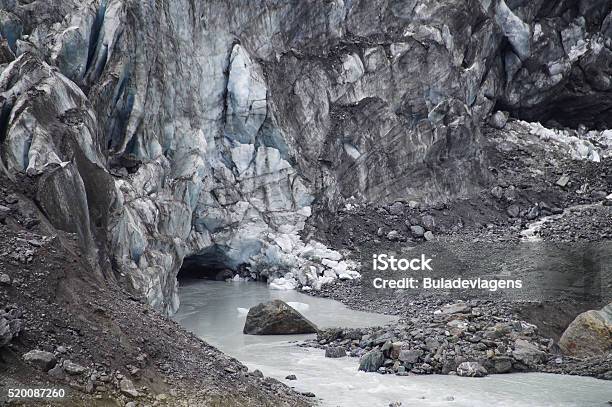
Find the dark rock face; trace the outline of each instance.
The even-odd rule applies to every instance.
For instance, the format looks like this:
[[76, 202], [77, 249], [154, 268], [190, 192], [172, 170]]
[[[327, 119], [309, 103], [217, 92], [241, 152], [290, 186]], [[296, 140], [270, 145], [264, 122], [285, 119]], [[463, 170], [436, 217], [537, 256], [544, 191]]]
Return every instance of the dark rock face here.
[[268, 303], [262, 303], [254, 307], [249, 310], [243, 331], [245, 334], [258, 335], [308, 334], [317, 332], [317, 327], [297, 311], [282, 301], [275, 300]]
[[212, 2], [185, 0], [146, 2], [134, 0], [68, 0], [40, 3], [4, 1], [0, 20], [0, 168], [11, 175], [24, 173], [37, 183], [37, 200], [53, 226], [78, 234], [92, 267], [101, 275], [119, 277], [156, 307], [170, 313], [178, 307], [176, 275], [185, 257], [221, 249], [230, 269], [245, 263], [274, 264], [279, 235], [297, 236], [310, 212], [315, 196], [328, 208], [338, 208], [346, 198], [389, 203], [401, 198], [431, 203], [472, 194], [489, 175], [481, 150], [481, 125], [495, 106], [525, 119], [595, 126], [610, 125], [612, 4], [606, 1], [451, 1], [447, 0], [332, 2], [251, 1]]

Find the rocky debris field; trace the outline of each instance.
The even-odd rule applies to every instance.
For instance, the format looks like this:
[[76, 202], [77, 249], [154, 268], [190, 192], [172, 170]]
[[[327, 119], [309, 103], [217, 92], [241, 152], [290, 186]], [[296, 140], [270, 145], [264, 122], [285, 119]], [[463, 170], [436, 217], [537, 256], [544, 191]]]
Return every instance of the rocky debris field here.
[[177, 324], [145, 304], [143, 298], [126, 292], [111, 281], [102, 281], [93, 273], [80, 253], [75, 234], [54, 231], [47, 225], [33, 220], [35, 209], [15, 185], [2, 178], [0, 184], [0, 209], [4, 214], [0, 222], [0, 374], [0, 404], [17, 405], [48, 405], [50, 400], [7, 400], [7, 388], [60, 388], [66, 391], [66, 398], [53, 400], [53, 405], [185, 406], [189, 405], [240, 406], [293, 406], [308, 405], [307, 398], [297, 394], [280, 382], [250, 371], [239, 362], [228, 357], [184, 330]]
[[[448, 303], [430, 298], [414, 300], [395, 308], [396, 314], [404, 316], [398, 323], [386, 327], [363, 329], [327, 329], [319, 332], [317, 339], [304, 345], [325, 348], [327, 357], [342, 357], [347, 355], [360, 358], [358, 370], [386, 374], [406, 375], [415, 374], [447, 374], [474, 377], [479, 377], [489, 374], [533, 371], [591, 376], [612, 381], [612, 356], [609, 352], [592, 357], [582, 358], [566, 356], [561, 353], [557, 341], [541, 334], [537, 326], [521, 319], [516, 310], [516, 304], [487, 300]], [[342, 300], [353, 307], [364, 310], [382, 312], [388, 311], [389, 304], [377, 304], [367, 300], [348, 302], [347, 298], [356, 298], [355, 290], [339, 287], [340, 283], [328, 289], [328, 293], [334, 292], [333, 298]]]

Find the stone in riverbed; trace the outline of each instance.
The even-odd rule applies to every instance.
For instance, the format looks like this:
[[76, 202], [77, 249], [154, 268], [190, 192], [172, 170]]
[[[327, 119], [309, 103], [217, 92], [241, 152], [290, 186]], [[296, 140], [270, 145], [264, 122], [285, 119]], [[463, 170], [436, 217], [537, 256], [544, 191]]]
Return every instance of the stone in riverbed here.
[[317, 327], [297, 311], [281, 300], [276, 300], [266, 303], [261, 303], [249, 310], [243, 331], [244, 334], [261, 335], [305, 334], [313, 333], [317, 333]]
[[374, 349], [362, 356], [360, 361], [359, 370], [367, 372], [377, 372], [380, 367], [384, 364], [385, 358], [383, 352], [377, 349]]
[[462, 362], [457, 368], [457, 375], [464, 377], [485, 377], [488, 373], [486, 369], [483, 366], [476, 362]]
[[338, 358], [345, 357], [346, 355], [346, 351], [344, 348], [340, 347], [328, 347], [325, 352], [325, 357], [330, 358]]
[[582, 313], [571, 323], [563, 334], [560, 340], [559, 345], [564, 353], [571, 356], [584, 357], [599, 355], [612, 351], [612, 303], [600, 310], [592, 310]]

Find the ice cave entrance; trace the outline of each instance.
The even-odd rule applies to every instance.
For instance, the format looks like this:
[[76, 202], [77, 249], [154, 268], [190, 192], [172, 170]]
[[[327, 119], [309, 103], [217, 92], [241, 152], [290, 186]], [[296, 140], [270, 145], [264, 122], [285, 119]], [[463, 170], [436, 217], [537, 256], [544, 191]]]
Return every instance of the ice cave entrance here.
[[230, 262], [222, 249], [216, 247], [185, 258], [177, 276], [177, 280], [188, 279], [204, 279], [220, 281], [233, 277], [236, 273], [235, 267], [230, 266]]

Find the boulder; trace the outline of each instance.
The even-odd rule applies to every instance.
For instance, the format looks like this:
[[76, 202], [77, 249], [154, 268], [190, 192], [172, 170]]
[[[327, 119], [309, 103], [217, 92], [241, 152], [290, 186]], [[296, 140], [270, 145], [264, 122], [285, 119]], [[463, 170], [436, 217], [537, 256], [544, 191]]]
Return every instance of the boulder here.
[[281, 300], [276, 300], [266, 303], [261, 303], [249, 310], [243, 331], [245, 334], [260, 335], [306, 334], [313, 333], [317, 333], [317, 327], [300, 313]]
[[542, 363], [546, 357], [546, 353], [542, 351], [535, 345], [525, 340], [521, 339], [517, 339], [514, 344], [514, 349], [512, 352], [512, 356], [517, 360], [528, 366], [533, 366]]
[[422, 350], [418, 349], [412, 349], [410, 350], [402, 350], [399, 354], [399, 355], [398, 359], [403, 362], [413, 364], [418, 362], [420, 357], [422, 356], [424, 352]]
[[422, 226], [427, 230], [433, 230], [435, 227], [435, 219], [433, 216], [429, 215], [424, 215], [421, 220]]
[[328, 347], [325, 352], [325, 357], [330, 358], [338, 358], [345, 357], [346, 355], [346, 350], [342, 347]]
[[495, 373], [508, 373], [512, 371], [512, 358], [505, 356], [494, 357], [491, 361], [492, 367]]
[[19, 335], [23, 328], [23, 321], [19, 318], [21, 318], [21, 312], [14, 308], [7, 311], [0, 311], [0, 348], [9, 344], [13, 338]]
[[509, 217], [514, 218], [518, 217], [520, 213], [520, 207], [517, 205], [515, 204], [508, 206], [507, 210], [506, 210]]
[[37, 367], [46, 372], [53, 368], [57, 362], [55, 357], [52, 353], [40, 350], [33, 350], [23, 355], [23, 359], [27, 362]]
[[584, 357], [599, 355], [612, 351], [612, 303], [598, 311], [596, 310], [590, 310], [579, 315], [567, 328], [560, 339], [559, 346], [564, 353], [571, 356]]
[[463, 313], [468, 313], [471, 311], [471, 307], [468, 303], [459, 303], [449, 304], [442, 307], [441, 310], [441, 314], [444, 315], [449, 315]]
[[10, 212], [11, 210], [10, 208], [3, 205], [0, 205], [0, 222], [3, 222], [6, 218]]
[[464, 377], [483, 377], [489, 374], [487, 371], [482, 365], [477, 362], [463, 362], [458, 366], [456, 370], [458, 375]]
[[489, 122], [491, 126], [497, 129], [502, 129], [505, 127], [508, 120], [508, 113], [502, 112], [503, 111], [498, 111], [491, 115]]
[[402, 215], [404, 211], [404, 204], [401, 202], [396, 202], [389, 207], [389, 212], [394, 215]]
[[80, 365], [69, 360], [65, 360], [62, 365], [63, 366], [63, 370], [70, 375], [79, 375], [87, 371], [88, 370], [84, 367]]
[[11, 280], [9, 275], [2, 273], [0, 273], [0, 285], [8, 286], [11, 285]]
[[132, 381], [126, 378], [122, 378], [120, 382], [120, 389], [121, 393], [127, 396], [135, 398], [140, 396], [139, 392], [136, 389]]
[[425, 233], [425, 232], [424, 228], [418, 225], [416, 225], [410, 227], [411, 232], [414, 237], [423, 237]]
[[374, 349], [362, 356], [360, 360], [359, 370], [367, 372], [377, 372], [380, 367], [384, 364], [385, 358], [383, 352], [378, 349]]

